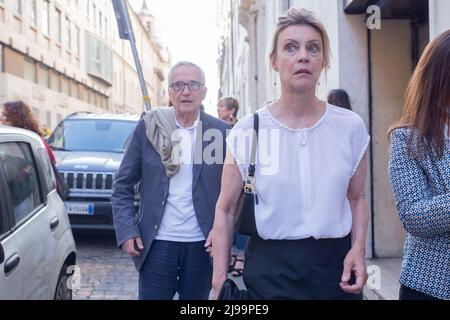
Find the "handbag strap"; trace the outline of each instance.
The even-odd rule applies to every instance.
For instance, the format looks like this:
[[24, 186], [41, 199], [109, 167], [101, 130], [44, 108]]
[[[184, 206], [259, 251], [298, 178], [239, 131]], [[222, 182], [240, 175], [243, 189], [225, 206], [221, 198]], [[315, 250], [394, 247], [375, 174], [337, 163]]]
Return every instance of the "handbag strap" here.
[[244, 192], [254, 194], [255, 190], [255, 181], [256, 159], [256, 155], [258, 143], [259, 129], [259, 116], [256, 111], [253, 115], [254, 122], [253, 125], [253, 129], [252, 146], [250, 159], [250, 163], [248, 167], [247, 174], [244, 185]]

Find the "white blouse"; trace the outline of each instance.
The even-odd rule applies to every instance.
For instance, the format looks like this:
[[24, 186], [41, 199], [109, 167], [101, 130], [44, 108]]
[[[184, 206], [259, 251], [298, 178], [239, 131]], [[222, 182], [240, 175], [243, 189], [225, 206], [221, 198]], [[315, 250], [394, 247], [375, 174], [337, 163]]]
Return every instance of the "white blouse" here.
[[[350, 180], [354, 174], [369, 144], [370, 139], [363, 121], [357, 114], [346, 109], [327, 104], [325, 113], [313, 127], [304, 129], [292, 129], [281, 123], [270, 114], [268, 106], [258, 111], [260, 123], [258, 147], [256, 162], [255, 185], [259, 202], [255, 207], [256, 226], [259, 234], [263, 239], [286, 240], [302, 239], [312, 237], [316, 239], [331, 238], [342, 238], [351, 232], [352, 216], [347, 194]], [[227, 139], [227, 145], [235, 160], [244, 179], [248, 168], [251, 146], [253, 126], [253, 116], [251, 113], [239, 121], [232, 129]]]

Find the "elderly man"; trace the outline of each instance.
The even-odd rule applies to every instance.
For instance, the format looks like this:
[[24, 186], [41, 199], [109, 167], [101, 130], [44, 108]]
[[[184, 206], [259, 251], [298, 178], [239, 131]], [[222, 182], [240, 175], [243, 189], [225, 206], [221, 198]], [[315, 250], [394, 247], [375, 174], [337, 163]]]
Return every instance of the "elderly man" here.
[[[203, 71], [195, 64], [188, 62], [178, 62], [169, 73], [169, 98], [174, 107], [166, 108], [155, 108], [144, 115], [144, 119], [140, 120], [127, 148], [115, 182], [114, 192], [112, 198], [114, 221], [118, 245], [124, 251], [132, 256], [139, 274], [139, 299], [144, 300], [172, 299], [178, 291], [180, 300], [195, 300], [208, 299], [211, 287], [212, 265], [205, 248], [209, 242], [208, 236], [213, 224], [215, 207], [219, 195], [224, 154], [225, 143], [226, 131], [229, 127], [226, 123], [204, 113], [200, 108], [207, 91]], [[136, 185], [139, 185], [140, 205], [138, 212], [133, 207]], [[214, 161], [210, 161], [203, 156], [211, 150], [212, 144], [221, 146], [212, 153]], [[208, 131], [219, 133], [213, 141], [204, 133]]]

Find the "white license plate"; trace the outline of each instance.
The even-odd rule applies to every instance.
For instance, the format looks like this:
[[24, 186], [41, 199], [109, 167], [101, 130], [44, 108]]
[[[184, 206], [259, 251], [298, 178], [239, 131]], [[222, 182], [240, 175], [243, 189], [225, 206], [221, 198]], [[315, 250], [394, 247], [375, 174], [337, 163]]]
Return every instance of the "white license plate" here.
[[65, 203], [66, 211], [67, 209], [68, 214], [88, 215], [93, 215], [94, 213], [94, 204], [88, 203], [89, 204], [81, 203]]

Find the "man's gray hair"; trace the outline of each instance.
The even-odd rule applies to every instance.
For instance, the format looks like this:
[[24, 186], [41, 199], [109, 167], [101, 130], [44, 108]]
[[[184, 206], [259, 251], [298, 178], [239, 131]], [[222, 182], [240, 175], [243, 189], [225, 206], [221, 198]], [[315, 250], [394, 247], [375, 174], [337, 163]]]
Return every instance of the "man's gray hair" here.
[[181, 62], [177, 62], [170, 70], [168, 76], [168, 81], [169, 87], [172, 83], [172, 76], [175, 69], [182, 66], [194, 67], [198, 69], [200, 72], [201, 76], [201, 80], [202, 84], [205, 84], [205, 76], [204, 72], [199, 66], [194, 63], [187, 61], [179, 61]]

